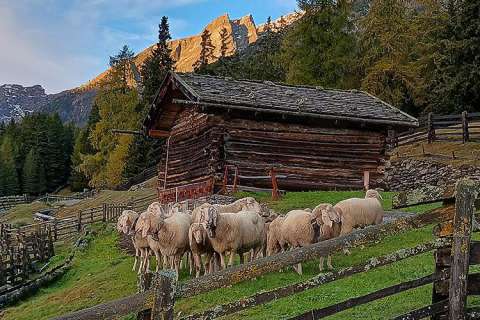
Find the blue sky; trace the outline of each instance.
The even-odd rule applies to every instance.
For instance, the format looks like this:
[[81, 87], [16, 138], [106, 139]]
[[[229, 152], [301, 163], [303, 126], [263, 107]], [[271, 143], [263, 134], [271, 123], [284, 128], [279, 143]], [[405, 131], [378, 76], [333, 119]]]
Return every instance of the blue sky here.
[[200, 33], [205, 25], [217, 16], [228, 13], [232, 19], [251, 13], [257, 24], [263, 23], [269, 15], [274, 19], [284, 14], [292, 12], [296, 9], [296, 0], [247, 0], [241, 1], [229, 0], [70, 0], [0, 0], [0, 85], [6, 83], [15, 83], [25, 85], [41, 84], [50, 94], [75, 87], [87, 81], [106, 69], [109, 55], [116, 53], [123, 44], [128, 44], [136, 53], [155, 42], [158, 22], [163, 15], [169, 16], [172, 37], [177, 38]]

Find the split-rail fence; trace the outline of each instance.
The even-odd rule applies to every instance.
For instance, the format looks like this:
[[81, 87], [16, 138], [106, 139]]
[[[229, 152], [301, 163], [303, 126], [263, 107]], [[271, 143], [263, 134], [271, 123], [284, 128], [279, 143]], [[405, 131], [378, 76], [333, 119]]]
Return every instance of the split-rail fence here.
[[237, 301], [216, 306], [208, 310], [182, 317], [181, 319], [211, 319], [224, 316], [267, 303], [350, 276], [393, 263], [411, 257], [435, 250], [436, 269], [434, 273], [409, 281], [404, 282], [358, 297], [354, 297], [327, 307], [319, 308], [294, 317], [291, 319], [318, 319], [379, 299], [425, 285], [433, 283], [432, 304], [396, 317], [395, 319], [419, 319], [427, 317], [457, 319], [465, 319], [479, 314], [476, 309], [466, 309], [466, 297], [470, 294], [480, 294], [480, 274], [469, 274], [469, 264], [480, 264], [480, 244], [470, 240], [474, 216], [474, 202], [480, 186], [468, 180], [460, 180], [455, 187], [445, 189], [433, 187], [409, 194], [400, 194], [395, 201], [396, 207], [402, 207], [429, 202], [444, 201], [445, 206], [426, 213], [359, 230], [347, 235], [283, 253], [255, 260], [246, 264], [233, 267], [185, 282], [177, 283], [173, 272], [168, 270], [157, 273], [148, 273], [139, 277], [139, 293], [56, 318], [61, 320], [112, 319], [137, 312], [139, 319], [174, 319], [175, 299], [186, 298], [228, 286], [294, 265], [330, 254], [343, 249], [376, 242], [390, 235], [438, 223], [435, 229], [436, 240], [394, 252], [387, 255], [370, 259], [366, 262], [336, 271], [318, 275], [308, 280], [267, 291], [263, 291]]
[[421, 127], [396, 135], [390, 142], [390, 146], [394, 148], [399, 146], [411, 144], [424, 141], [430, 143], [437, 141], [452, 142], [460, 142], [464, 143], [469, 142], [480, 142], [480, 113], [472, 113], [462, 112], [461, 114], [447, 115], [436, 115], [430, 112], [427, 117], [420, 120]]

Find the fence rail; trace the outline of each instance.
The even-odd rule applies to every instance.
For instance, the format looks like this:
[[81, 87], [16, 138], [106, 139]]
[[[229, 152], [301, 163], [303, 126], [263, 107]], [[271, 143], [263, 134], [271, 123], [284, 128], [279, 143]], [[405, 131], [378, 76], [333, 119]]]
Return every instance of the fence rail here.
[[139, 184], [156, 176], [158, 171], [157, 165], [153, 166], [144, 170], [140, 173], [131, 178], [126, 182], [120, 185], [115, 189], [117, 190], [126, 190], [130, 189], [133, 185]]
[[428, 114], [426, 121], [422, 121], [423, 125], [418, 128], [402, 133], [394, 137], [392, 141], [389, 142], [392, 147], [395, 147], [412, 144], [418, 142], [425, 141], [429, 143], [436, 141], [460, 142], [464, 143], [469, 142], [480, 142], [480, 113], [470, 113], [464, 112], [460, 114], [450, 115], [436, 115], [432, 113]]

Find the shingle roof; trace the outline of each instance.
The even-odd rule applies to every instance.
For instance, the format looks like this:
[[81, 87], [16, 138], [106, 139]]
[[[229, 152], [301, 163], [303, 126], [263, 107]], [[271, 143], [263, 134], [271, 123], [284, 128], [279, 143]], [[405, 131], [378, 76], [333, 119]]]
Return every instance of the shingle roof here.
[[175, 73], [174, 77], [193, 95], [198, 103], [244, 106], [249, 106], [261, 111], [296, 114], [307, 116], [344, 119], [354, 119], [365, 122], [388, 123], [392, 122], [401, 126], [418, 126], [418, 120], [389, 104], [365, 92], [356, 90], [335, 90], [309, 86], [295, 86], [276, 83], [268, 81], [235, 80], [231, 78], [218, 77], [188, 73]]

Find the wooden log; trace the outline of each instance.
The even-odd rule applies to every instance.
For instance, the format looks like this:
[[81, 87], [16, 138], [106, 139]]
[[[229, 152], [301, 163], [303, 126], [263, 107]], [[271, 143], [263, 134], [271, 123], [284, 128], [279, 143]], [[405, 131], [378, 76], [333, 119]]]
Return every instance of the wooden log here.
[[344, 278], [355, 274], [364, 272], [421, 254], [443, 246], [450, 242], [445, 239], [443, 240], [421, 244], [413, 248], [404, 249], [379, 257], [372, 258], [364, 263], [336, 271], [318, 275], [308, 280], [268, 291], [255, 294], [249, 297], [240, 299], [234, 302], [218, 306], [208, 310], [182, 318], [182, 320], [205, 319], [212, 319], [224, 316], [266, 303], [320, 286], [324, 284]]
[[[409, 191], [403, 191], [393, 196], [392, 201], [392, 207], [395, 209], [407, 207], [422, 204], [451, 200], [454, 198], [455, 190], [455, 185], [449, 185], [435, 186], [427, 185], [421, 188]], [[479, 184], [474, 188], [479, 188], [480, 184]]]
[[413, 320], [422, 319], [436, 315], [436, 314], [448, 312], [448, 300], [444, 300], [439, 302], [438, 302], [431, 305], [420, 308], [415, 310], [393, 318], [392, 320]]
[[452, 245], [452, 261], [449, 294], [449, 318], [453, 320], [456, 319], [465, 319], [465, 314], [467, 290], [467, 281], [469, 266], [470, 244], [470, 239], [473, 225], [472, 221], [475, 209], [474, 204], [478, 192], [475, 188], [478, 186], [470, 180], [466, 179], [457, 182], [455, 193], [456, 201], [455, 205], [454, 230]]
[[392, 286], [358, 297], [352, 298], [342, 302], [324, 308], [313, 310], [291, 318], [291, 320], [317, 319], [323, 318], [354, 307], [398, 293], [425, 285], [433, 282], [437, 277], [433, 274], [417, 279], [405, 282]]

